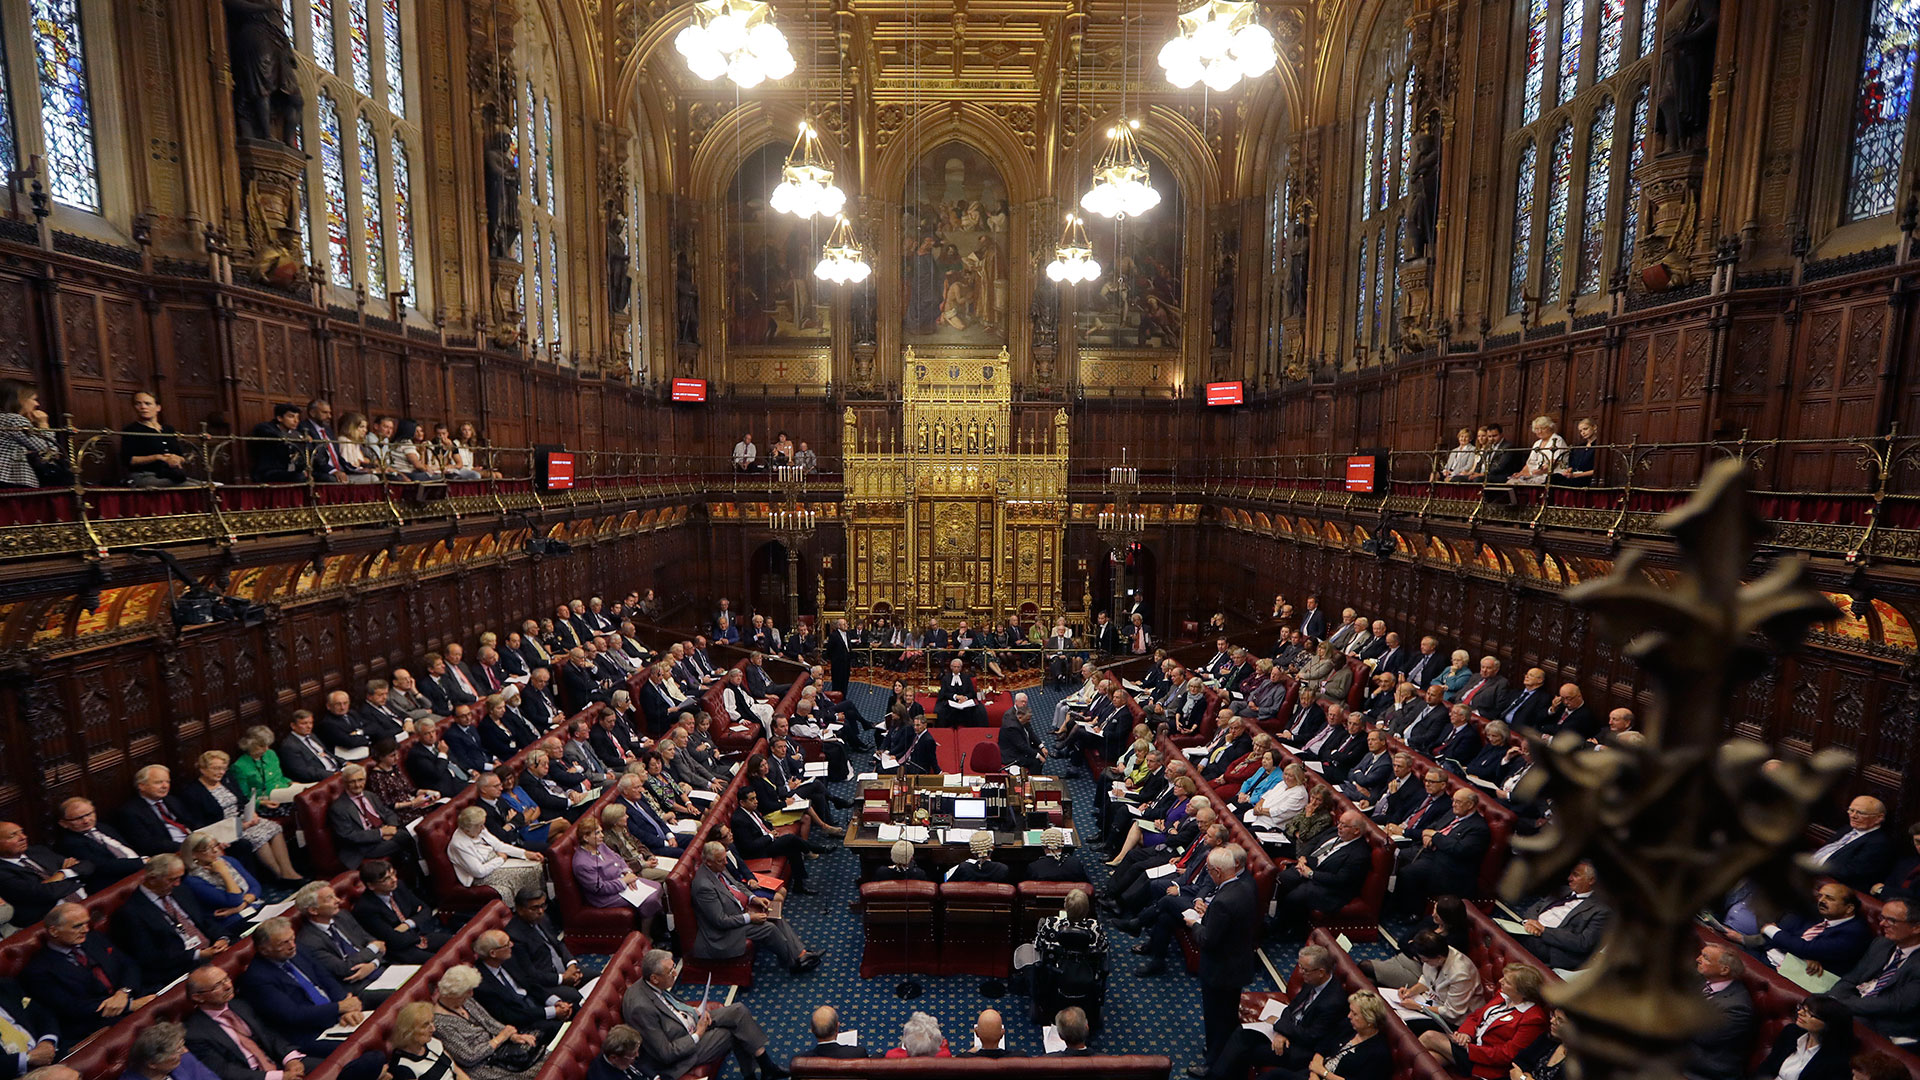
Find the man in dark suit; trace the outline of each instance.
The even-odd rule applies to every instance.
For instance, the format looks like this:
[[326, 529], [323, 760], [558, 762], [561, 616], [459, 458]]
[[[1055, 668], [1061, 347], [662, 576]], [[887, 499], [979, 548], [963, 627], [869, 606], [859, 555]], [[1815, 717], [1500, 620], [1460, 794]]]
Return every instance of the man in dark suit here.
[[450, 798], [463, 791], [469, 780], [468, 775], [451, 761], [445, 741], [440, 737], [438, 726], [432, 720], [418, 720], [416, 724], [414, 736], [404, 757], [404, 767], [409, 777], [418, 788], [437, 792]]
[[497, 651], [497, 663], [502, 680], [508, 677], [527, 677], [531, 671], [524, 652], [524, 641], [519, 632], [510, 631]]
[[1281, 921], [1305, 932], [1310, 914], [1336, 912], [1358, 896], [1372, 867], [1373, 850], [1366, 838], [1365, 818], [1356, 810], [1347, 810], [1338, 817], [1334, 835], [1280, 873], [1275, 890], [1280, 899]]
[[1750, 992], [1743, 981], [1744, 963], [1738, 953], [1730, 947], [1711, 942], [1703, 946], [1696, 961], [1696, 968], [1704, 979], [1706, 999], [1724, 1014], [1722, 1023], [1692, 1039], [1692, 1055], [1684, 1070], [1686, 1080], [1739, 1080], [1748, 1075], [1747, 1067], [1757, 1019]]
[[980, 1048], [968, 1054], [955, 1054], [956, 1057], [974, 1057], [995, 1059], [1024, 1056], [1006, 1048], [1005, 1041], [1004, 1021], [1000, 1013], [992, 1008], [981, 1012], [974, 1026], [973, 1031]]
[[1447, 658], [1439, 653], [1437, 639], [1431, 636], [1424, 636], [1420, 641], [1418, 653], [1406, 657], [1404, 667], [1401, 672], [1406, 681], [1423, 691], [1438, 678], [1447, 665]]
[[391, 862], [384, 859], [368, 859], [360, 865], [359, 872], [364, 888], [351, 909], [360, 926], [386, 945], [386, 955], [392, 964], [423, 964], [453, 937], [453, 933], [440, 924], [430, 907], [423, 904], [399, 878]]
[[955, 865], [948, 873], [945, 880], [952, 883], [1010, 883], [1011, 871], [1007, 864], [993, 860], [993, 833], [983, 830], [973, 832], [969, 842], [969, 858]]
[[1423, 776], [1403, 788], [1411, 787], [1413, 793], [1400, 800], [1392, 800], [1396, 805], [1383, 804], [1375, 807], [1373, 818], [1390, 837], [1407, 837], [1411, 843], [1403, 846], [1403, 863], [1420, 850], [1420, 841], [1426, 832], [1445, 824], [1450, 819], [1452, 803], [1446, 773], [1439, 768], [1429, 767]]
[[1089, 882], [1087, 872], [1077, 854], [1064, 850], [1064, 834], [1059, 828], [1047, 828], [1042, 835], [1043, 854], [1032, 861], [1026, 871], [1025, 880], [1061, 882]]
[[[1233, 845], [1212, 850], [1207, 857], [1207, 872], [1217, 886], [1214, 897], [1194, 904], [1201, 920], [1193, 928], [1193, 940], [1199, 951], [1199, 975], [1207, 1063], [1217, 1060], [1231, 1033], [1239, 1028], [1238, 1009], [1239, 995], [1254, 976], [1254, 960], [1261, 929], [1254, 884], [1246, 869], [1246, 854]], [[1205, 1075], [1204, 1066], [1189, 1067], [1189, 1075]]]
[[556, 606], [553, 619], [553, 644], [560, 649], [570, 649], [578, 646], [587, 636], [587, 632], [581, 627], [574, 624], [572, 608], [567, 604], [563, 603]]
[[1469, 897], [1474, 895], [1481, 862], [1491, 843], [1491, 831], [1483, 816], [1478, 813], [1477, 798], [1473, 791], [1463, 788], [1452, 794], [1453, 820], [1423, 834], [1422, 848], [1398, 875], [1394, 895], [1397, 906], [1406, 911], [1422, 910], [1434, 897], [1445, 895]]
[[1114, 655], [1120, 653], [1121, 643], [1118, 628], [1111, 622], [1107, 613], [1103, 611], [1097, 614], [1092, 644], [1098, 653], [1106, 655]]
[[1421, 781], [1413, 772], [1414, 758], [1409, 752], [1397, 751], [1390, 755], [1390, 772], [1378, 789], [1372, 790], [1370, 798], [1366, 792], [1360, 792], [1360, 798], [1353, 798], [1355, 793], [1348, 793], [1351, 800], [1376, 823], [1403, 820], [1421, 798]]
[[1342, 792], [1355, 802], [1370, 802], [1382, 795], [1394, 775], [1393, 756], [1384, 731], [1374, 729], [1367, 731], [1364, 741], [1364, 752], [1346, 768], [1344, 781], [1341, 785]]
[[200, 966], [189, 975], [186, 986], [187, 995], [194, 1008], [182, 1018], [188, 1051], [223, 1080], [263, 1080], [269, 1073], [280, 1072], [297, 1062], [303, 1070], [306, 1064], [300, 1049], [269, 1027], [249, 1003], [236, 998], [234, 982], [227, 972], [215, 966]]
[[1032, 717], [1027, 694], [1023, 692], [1015, 695], [1013, 705], [1003, 713], [997, 739], [1003, 768], [1016, 765], [1031, 775], [1044, 772], [1048, 752], [1031, 727]]
[[520, 810], [504, 799], [504, 781], [496, 772], [480, 773], [476, 786], [476, 803], [485, 812], [487, 831], [503, 842], [524, 848], [539, 849], [546, 847], [546, 830], [528, 824]]
[[0, 1055], [0, 1080], [11, 1080], [52, 1063], [59, 1052], [59, 1037], [57, 1020], [53, 1013], [39, 1002], [30, 998], [16, 980], [0, 978], [0, 1022], [10, 1023], [20, 1033], [17, 1037], [23, 1049], [10, 1047]]
[[529, 674], [536, 669], [550, 667], [552, 660], [552, 654], [540, 639], [540, 628], [537, 620], [529, 619], [521, 624], [519, 651]]
[[476, 775], [488, 769], [494, 763], [480, 739], [478, 724], [478, 715], [470, 704], [456, 704], [448, 721], [440, 730], [442, 739], [446, 744], [451, 761], [467, 772]]
[[282, 739], [277, 749], [283, 773], [291, 780], [306, 783], [317, 783], [338, 772], [343, 762], [315, 735], [316, 721], [314, 715], [308, 710], [300, 709], [292, 713], [288, 735]]
[[1550, 967], [1569, 971], [1582, 967], [1598, 948], [1611, 916], [1611, 909], [1596, 892], [1597, 876], [1592, 862], [1583, 860], [1570, 872], [1566, 889], [1525, 906], [1519, 911], [1526, 934], [1516, 936], [1522, 946]]
[[171, 791], [170, 771], [163, 766], [147, 765], [135, 773], [136, 797], [123, 803], [118, 813], [119, 831], [142, 856], [179, 851], [190, 830], [186, 823], [192, 816]]
[[1402, 646], [1400, 635], [1396, 632], [1388, 632], [1382, 639], [1377, 639], [1378, 653], [1373, 658], [1375, 663], [1372, 669], [1374, 674], [1399, 674], [1412, 665], [1415, 659], [1412, 653]]
[[1484, 656], [1480, 663], [1478, 676], [1468, 684], [1462, 693], [1459, 703], [1468, 705], [1472, 712], [1490, 718], [1495, 718], [1508, 695], [1509, 682], [1501, 672], [1500, 660], [1491, 656]]
[[[1776, 950], [1780, 953], [1801, 958], [1817, 973], [1822, 970], [1838, 975], [1853, 968], [1876, 936], [1864, 918], [1858, 917], [1859, 899], [1852, 890], [1837, 882], [1825, 882], [1815, 889], [1814, 897], [1818, 921], [1793, 911], [1782, 914], [1777, 922], [1762, 926], [1758, 934], [1742, 935], [1731, 929], [1726, 929], [1723, 936], [1754, 953], [1764, 955]], [[1769, 962], [1776, 962], [1776, 956], [1766, 955]]]
[[623, 1023], [612, 1026], [606, 1033], [600, 1054], [589, 1063], [585, 1080], [671, 1080], [641, 1067], [639, 1063], [644, 1041], [642, 1033], [632, 1026]]
[[64, 857], [47, 847], [31, 845], [23, 827], [13, 822], [0, 822], [0, 897], [14, 906], [14, 923], [22, 926], [40, 921], [55, 904], [68, 900], [84, 899], [87, 894], [86, 880], [93, 868], [76, 858]]
[[328, 827], [334, 838], [341, 863], [350, 869], [358, 867], [363, 860], [371, 858], [392, 859], [410, 852], [412, 844], [397, 814], [374, 793], [367, 790], [366, 770], [357, 765], [348, 765], [343, 770], [343, 792], [329, 806], [327, 816]]
[[315, 718], [315, 734], [322, 744], [333, 749], [336, 755], [344, 751], [363, 750], [370, 746], [373, 736], [365, 731], [360, 716], [352, 709], [350, 696], [344, 691], [334, 691], [328, 694], [324, 702], [323, 714]]
[[306, 479], [307, 459], [307, 444], [296, 435], [301, 419], [301, 408], [289, 403], [278, 403], [273, 406], [273, 419], [256, 424], [249, 433], [248, 452], [252, 463], [251, 478], [257, 483], [301, 483]]
[[810, 895], [814, 892], [807, 884], [807, 857], [811, 850], [805, 839], [796, 833], [776, 833], [765, 822], [759, 802], [759, 793], [749, 786], [740, 790], [730, 821], [741, 854], [748, 859], [785, 858], [792, 876], [792, 890], [797, 894]]
[[578, 988], [585, 980], [584, 971], [547, 918], [548, 902], [544, 888], [529, 885], [515, 895], [514, 917], [507, 922], [505, 930], [514, 947], [513, 956], [519, 972], [524, 972], [536, 991], [577, 1006], [582, 998]]
[[1564, 729], [1573, 731], [1582, 739], [1592, 739], [1598, 735], [1601, 725], [1599, 718], [1584, 700], [1583, 692], [1577, 684], [1567, 683], [1560, 687], [1559, 696], [1552, 701], [1539, 727], [1540, 733], [1550, 739]]
[[1464, 704], [1455, 704], [1449, 711], [1450, 728], [1441, 734], [1439, 742], [1428, 755], [1439, 761], [1454, 761], [1463, 767], [1477, 756], [1483, 745], [1481, 732], [1472, 724], [1469, 707]]
[[1229, 1033], [1222, 1053], [1213, 1059], [1210, 1070], [1189, 1069], [1189, 1075], [1204, 1075], [1210, 1080], [1237, 1080], [1246, 1076], [1250, 1067], [1264, 1075], [1271, 1068], [1294, 1070], [1303, 1076], [1314, 1055], [1331, 1055], [1353, 1034], [1348, 1019], [1348, 993], [1335, 975], [1333, 958], [1324, 947], [1309, 945], [1300, 950], [1296, 963], [1301, 984], [1273, 1024], [1274, 1035], [1270, 1038], [1258, 1031], [1244, 1028]]
[[1209, 871], [1207, 861], [1213, 850], [1225, 848], [1231, 841], [1231, 834], [1226, 825], [1216, 822], [1207, 826], [1205, 842], [1175, 866], [1173, 874], [1136, 883], [1120, 898], [1119, 909], [1139, 911], [1138, 918], [1120, 920], [1116, 925], [1125, 932], [1147, 932], [1140, 951], [1149, 961], [1134, 973], [1140, 977], [1154, 977], [1166, 972], [1165, 958], [1177, 928], [1188, 921], [1188, 911], [1194, 911], [1196, 916], [1204, 909], [1203, 903], [1216, 895], [1219, 883]]
[[329, 973], [298, 950], [294, 928], [290, 919], [278, 917], [263, 921], [254, 933], [257, 954], [239, 980], [242, 998], [249, 1002], [266, 1023], [310, 1056], [324, 1057], [331, 1048], [317, 1036], [337, 1023], [357, 1024], [365, 1016], [360, 1000]]
[[1451, 708], [1445, 700], [1444, 683], [1434, 683], [1425, 690], [1425, 704], [1414, 720], [1408, 724], [1400, 736], [1410, 749], [1417, 753], [1428, 754], [1439, 745], [1441, 739], [1452, 729]]
[[934, 774], [942, 772], [938, 758], [938, 744], [930, 731], [928, 722], [931, 718], [923, 713], [912, 717], [912, 735], [905, 754], [898, 759], [908, 773], [919, 774]]
[[475, 996], [486, 1010], [503, 1024], [511, 1024], [521, 1031], [535, 1033], [544, 1044], [573, 1013], [573, 1005], [560, 996], [535, 986], [525, 966], [515, 956], [515, 945], [503, 930], [488, 930], [479, 935], [475, 942], [475, 966], [481, 977]]
[[1497, 714], [1482, 713], [1488, 715], [1495, 715], [1513, 729], [1526, 728], [1538, 729], [1545, 721], [1551, 703], [1545, 687], [1546, 672], [1536, 667], [1527, 670], [1523, 676], [1521, 688], [1502, 701]]
[[1306, 638], [1317, 641], [1324, 639], [1327, 627], [1325, 614], [1320, 610], [1317, 597], [1309, 596], [1304, 601], [1306, 610], [1301, 617], [1299, 630]]
[[112, 935], [123, 950], [138, 961], [143, 976], [164, 985], [225, 950], [231, 945], [227, 938], [218, 936], [211, 918], [189, 891], [179, 887], [185, 876], [185, 864], [179, 856], [167, 852], [150, 858], [141, 886], [132, 892], [112, 917]]
[[1857, 890], [1867, 890], [1884, 880], [1896, 857], [1895, 841], [1883, 827], [1887, 806], [1880, 800], [1870, 796], [1858, 796], [1848, 806], [1849, 828], [1814, 852], [1812, 859], [1817, 869]]
[[144, 868], [144, 861], [133, 847], [112, 828], [100, 823], [94, 803], [84, 798], [72, 797], [63, 802], [60, 809], [59, 830], [51, 845], [60, 855], [78, 860], [77, 867], [84, 865], [92, 869], [81, 878], [89, 889], [104, 888]]
[[34, 999], [52, 1010], [62, 1045], [70, 1048], [86, 1037], [148, 1003], [154, 996], [135, 959], [118, 950], [104, 935], [91, 932], [89, 911], [80, 904], [70, 902], [56, 905], [43, 920], [48, 942], [26, 962], [21, 982], [35, 988]]
[[327, 882], [316, 882], [302, 888], [294, 897], [296, 909], [307, 917], [296, 933], [296, 942], [300, 952], [358, 996], [370, 1007], [376, 1008], [390, 993], [370, 990], [369, 985], [383, 973], [386, 961], [386, 946], [345, 911], [340, 899]]
[[832, 690], [844, 694], [848, 686], [853, 658], [853, 650], [845, 618], [835, 621], [833, 628], [826, 633], [823, 645], [823, 654], [830, 666], [832, 681]]
[[1842, 976], [1840, 982], [1828, 992], [1851, 1009], [1855, 1018], [1886, 1038], [1920, 1039], [1920, 923], [1912, 901], [1903, 899], [1887, 900], [1881, 910], [1881, 936], [1869, 946], [1859, 962]]
[[841, 1033], [839, 1015], [832, 1006], [823, 1005], [814, 1009], [810, 1018], [810, 1029], [816, 1041], [813, 1049], [803, 1052], [805, 1056], [825, 1057], [845, 1059], [862, 1059], [871, 1057], [871, 1053], [856, 1042], [850, 1045], [838, 1042]]
[[604, 699], [604, 693], [592, 667], [591, 661], [583, 648], [576, 648], [557, 660], [560, 683], [560, 697], [564, 710], [570, 715], [576, 715], [595, 701]]
[[533, 670], [526, 685], [519, 693], [519, 711], [537, 730], [544, 732], [557, 725], [564, 717], [551, 685], [552, 675], [550, 668], [543, 666]]
[[373, 741], [386, 738], [398, 741], [406, 732], [411, 720], [409, 713], [392, 699], [392, 688], [385, 679], [371, 679], [367, 681], [365, 699], [355, 710], [360, 727]]

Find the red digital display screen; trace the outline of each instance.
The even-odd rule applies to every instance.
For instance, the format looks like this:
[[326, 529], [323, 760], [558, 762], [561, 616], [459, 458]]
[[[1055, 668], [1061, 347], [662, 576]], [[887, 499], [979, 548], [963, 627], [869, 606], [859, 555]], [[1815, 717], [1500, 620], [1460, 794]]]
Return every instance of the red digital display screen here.
[[572, 452], [554, 451], [546, 454], [545, 483], [545, 490], [551, 491], [572, 490], [575, 486], [575, 457]]
[[1347, 458], [1345, 480], [1345, 490], [1349, 492], [1362, 493], [1372, 493], [1376, 492], [1377, 473], [1379, 458], [1374, 455], [1358, 455]]
[[700, 379], [675, 378], [672, 382], [671, 393], [671, 400], [675, 402], [705, 402], [707, 398], [707, 381]]
[[1206, 405], [1213, 406], [1239, 405], [1244, 403], [1244, 384], [1240, 381], [1207, 383], [1206, 388]]

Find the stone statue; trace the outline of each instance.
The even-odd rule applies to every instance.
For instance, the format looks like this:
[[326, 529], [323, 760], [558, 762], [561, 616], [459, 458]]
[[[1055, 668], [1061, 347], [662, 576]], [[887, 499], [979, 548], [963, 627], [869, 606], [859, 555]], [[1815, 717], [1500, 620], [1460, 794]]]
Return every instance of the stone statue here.
[[676, 307], [676, 340], [678, 344], [699, 345], [700, 312], [699, 298], [688, 259], [684, 251], [676, 257], [675, 291]]
[[1711, 103], [1711, 87], [1717, 39], [1719, 0], [1686, 0], [1667, 17], [1662, 45], [1655, 129], [1662, 137], [1664, 150], [1691, 150], [1697, 148], [1707, 128]]
[[631, 303], [633, 288], [630, 264], [630, 253], [627, 240], [627, 220], [619, 208], [613, 207], [607, 223], [607, 260], [609, 307], [610, 312], [617, 315], [625, 311]]
[[1057, 345], [1058, 289], [1051, 281], [1042, 279], [1033, 285], [1030, 312], [1033, 340], [1035, 346], [1051, 347]]
[[1227, 349], [1231, 347], [1234, 300], [1234, 281], [1235, 259], [1231, 254], [1221, 258], [1211, 299], [1211, 320], [1210, 327], [1214, 348]]
[[489, 228], [489, 254], [496, 259], [510, 259], [520, 235], [520, 180], [509, 154], [509, 132], [497, 128], [489, 137], [485, 151], [485, 191]]
[[1293, 226], [1289, 248], [1290, 277], [1289, 288], [1289, 316], [1294, 317], [1303, 317], [1306, 311], [1308, 290], [1310, 231], [1304, 210], [1296, 216]]
[[1441, 157], [1441, 151], [1436, 132], [1439, 122], [1437, 114], [1431, 114], [1424, 121], [1413, 142], [1413, 156], [1409, 168], [1410, 207], [1408, 213], [1407, 254], [1410, 259], [1417, 260], [1428, 258], [1436, 239]]
[[871, 345], [877, 343], [877, 338], [874, 285], [871, 278], [854, 287], [850, 301], [850, 313], [854, 345]]
[[925, 420], [920, 420], [917, 426], [916, 448], [920, 452], [927, 452], [929, 448], [929, 439], [928, 426]]
[[[281, 142], [290, 147], [297, 146], [304, 99], [296, 79], [293, 47], [286, 33], [280, 4], [271, 0], [223, 0], [227, 17], [231, 72], [233, 77], [236, 126], [241, 138]], [[281, 129], [276, 141], [273, 129], [273, 121], [277, 118]]]

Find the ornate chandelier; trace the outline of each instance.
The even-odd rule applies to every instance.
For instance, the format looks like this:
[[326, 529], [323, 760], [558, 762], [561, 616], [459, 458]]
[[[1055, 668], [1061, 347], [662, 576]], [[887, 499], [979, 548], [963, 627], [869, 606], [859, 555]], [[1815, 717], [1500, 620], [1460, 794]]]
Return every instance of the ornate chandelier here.
[[833, 183], [834, 173], [818, 144], [817, 131], [804, 119], [799, 126], [799, 132], [782, 171], [783, 181], [772, 190], [769, 201], [774, 210], [804, 218], [838, 214], [845, 203], [845, 194]]
[[1161, 196], [1151, 185], [1147, 162], [1132, 133], [1139, 128], [1139, 121], [1123, 118], [1106, 133], [1111, 141], [1094, 172], [1092, 186], [1080, 199], [1082, 207], [1088, 211], [1109, 218], [1136, 217], [1150, 210], [1160, 202]]
[[1203, 80], [1212, 91], [1225, 92], [1244, 78], [1257, 78], [1274, 69], [1277, 59], [1272, 33], [1257, 20], [1257, 6], [1249, 0], [1209, 0], [1179, 17], [1179, 33], [1162, 47], [1157, 58], [1171, 84], [1184, 90]]
[[1057, 283], [1074, 284], [1093, 281], [1101, 275], [1102, 268], [1095, 259], [1082, 220], [1076, 215], [1068, 214], [1054, 258], [1046, 267], [1047, 277]]
[[865, 258], [864, 251], [855, 238], [848, 219], [843, 214], [837, 218], [834, 228], [822, 249], [822, 255], [814, 270], [816, 278], [836, 284], [861, 283], [871, 274], [871, 268]]
[[771, 6], [762, 0], [702, 0], [694, 5], [695, 19], [675, 37], [675, 48], [686, 58], [692, 74], [704, 80], [715, 80], [725, 75], [745, 90], [767, 80], [778, 80], [795, 71], [796, 65], [783, 34], [772, 21]]

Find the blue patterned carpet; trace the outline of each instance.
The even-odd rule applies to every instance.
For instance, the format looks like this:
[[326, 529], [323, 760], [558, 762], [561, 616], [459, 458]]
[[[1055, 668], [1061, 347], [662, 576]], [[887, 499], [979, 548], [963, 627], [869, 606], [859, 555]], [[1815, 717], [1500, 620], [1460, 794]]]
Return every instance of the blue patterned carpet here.
[[[981, 980], [973, 976], [915, 976], [925, 989], [920, 997], [906, 1001], [894, 995], [895, 975], [863, 980], [858, 973], [863, 937], [860, 918], [847, 907], [857, 895], [858, 858], [838, 848], [810, 863], [810, 882], [820, 895], [790, 899], [786, 914], [807, 947], [829, 952], [821, 966], [812, 973], [793, 977], [763, 949], [754, 988], [739, 995], [767, 1031], [774, 1056], [782, 1062], [812, 1045], [807, 1021], [813, 1008], [824, 1003], [839, 1009], [843, 1028], [858, 1029], [862, 1044], [876, 1053], [896, 1045], [903, 1024], [915, 1010], [934, 1015], [957, 1053], [971, 1045], [971, 1028], [981, 1009], [997, 1008], [1005, 1018], [1009, 1048], [1029, 1055], [1042, 1053], [1041, 1029], [1028, 1021], [1030, 1000], [1015, 988], [996, 1001], [979, 994]], [[1197, 981], [1184, 970], [1177, 948], [1169, 955], [1169, 973], [1156, 978], [1138, 978], [1133, 973], [1143, 960], [1128, 951], [1137, 940], [1109, 926], [1112, 971], [1102, 1033], [1093, 1040], [1093, 1048], [1104, 1053], [1165, 1052], [1179, 1069], [1197, 1060], [1202, 1034]], [[1095, 828], [1093, 782], [1084, 777], [1069, 781], [1079, 830]], [[1283, 979], [1289, 974], [1302, 939], [1266, 941], [1263, 952]], [[848, 695], [865, 717], [878, 718], [884, 710], [885, 690], [856, 682]], [[1048, 727], [1059, 692], [1037, 688], [1027, 691], [1039, 727]], [[1104, 888], [1107, 873], [1097, 852], [1082, 855], [1096, 886]], [[1383, 958], [1393, 951], [1383, 944], [1357, 946], [1355, 956]], [[871, 768], [871, 757], [856, 755], [852, 763], [854, 773]], [[1276, 989], [1264, 971], [1250, 989]], [[698, 1000], [702, 987], [695, 985], [680, 988], [688, 1000]], [[852, 796], [851, 781], [838, 793]], [[738, 1074], [730, 1063], [724, 1076]]]

